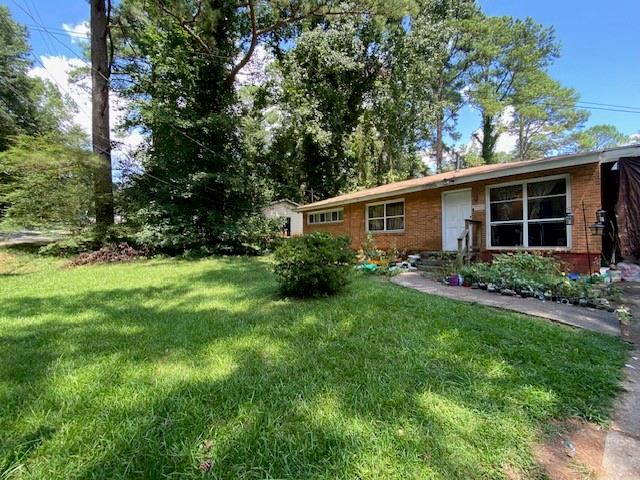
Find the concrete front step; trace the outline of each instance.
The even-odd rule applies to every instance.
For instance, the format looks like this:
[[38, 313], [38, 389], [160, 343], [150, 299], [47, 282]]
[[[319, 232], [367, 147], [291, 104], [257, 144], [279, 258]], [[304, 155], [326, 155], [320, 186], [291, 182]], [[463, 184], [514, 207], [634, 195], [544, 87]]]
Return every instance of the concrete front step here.
[[436, 266], [432, 266], [419, 264], [415, 264], [416, 268], [420, 271], [425, 272], [435, 272], [440, 270], [445, 266], [440, 265]]
[[426, 260], [425, 259], [415, 262], [416, 266], [433, 267], [439, 267], [443, 266], [443, 265], [448, 262], [441, 260], [430, 260], [432, 259]]

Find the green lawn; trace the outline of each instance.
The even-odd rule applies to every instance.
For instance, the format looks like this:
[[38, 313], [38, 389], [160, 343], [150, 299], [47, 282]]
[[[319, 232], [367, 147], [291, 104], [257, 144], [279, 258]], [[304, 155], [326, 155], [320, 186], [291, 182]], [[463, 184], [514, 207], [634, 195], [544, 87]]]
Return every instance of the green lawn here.
[[[61, 268], [52, 261], [21, 261], [0, 275], [0, 478], [46, 479], [107, 478], [271, 478], [446, 479], [503, 478], [506, 468], [524, 471], [525, 477], [537, 474], [531, 452], [538, 433], [551, 418], [577, 416], [604, 422], [617, 385], [626, 349], [617, 339], [573, 330], [513, 314], [432, 297], [403, 289], [378, 278], [358, 276], [347, 292], [335, 298], [306, 301], [279, 299], [267, 259], [230, 258], [199, 260], [159, 260], [107, 266]], [[214, 466], [205, 475], [198, 465], [209, 458]]]

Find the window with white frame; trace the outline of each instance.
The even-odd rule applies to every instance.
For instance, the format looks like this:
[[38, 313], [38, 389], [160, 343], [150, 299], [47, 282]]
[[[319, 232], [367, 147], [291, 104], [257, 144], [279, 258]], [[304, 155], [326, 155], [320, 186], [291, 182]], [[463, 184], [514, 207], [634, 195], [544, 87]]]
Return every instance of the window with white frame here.
[[335, 209], [321, 212], [317, 212], [308, 214], [308, 224], [318, 224], [335, 223], [343, 221], [344, 218], [343, 209]]
[[400, 231], [404, 230], [405, 213], [404, 208], [404, 200], [367, 205], [367, 230], [370, 232], [386, 232]]
[[567, 177], [549, 177], [551, 178], [526, 181], [520, 183], [488, 188], [489, 237], [489, 247], [537, 247], [556, 248], [569, 246], [569, 234], [566, 222], [566, 214], [569, 209], [569, 201]]

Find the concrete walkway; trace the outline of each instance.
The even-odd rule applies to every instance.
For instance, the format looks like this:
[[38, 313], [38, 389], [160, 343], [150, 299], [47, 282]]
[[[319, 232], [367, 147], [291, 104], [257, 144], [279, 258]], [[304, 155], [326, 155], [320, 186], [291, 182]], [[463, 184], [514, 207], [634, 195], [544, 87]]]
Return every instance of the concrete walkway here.
[[633, 322], [630, 329], [630, 337], [626, 339], [635, 344], [625, 367], [625, 378], [623, 382], [623, 392], [616, 401], [611, 427], [606, 437], [603, 464], [607, 474], [606, 480], [635, 480], [640, 479], [640, 283], [624, 283], [620, 285], [623, 290], [623, 296], [633, 315]]
[[0, 247], [10, 247], [24, 245], [45, 245], [60, 239], [60, 236], [46, 235], [33, 231], [21, 231], [23, 232], [7, 233], [0, 232]]
[[429, 279], [417, 272], [406, 272], [391, 278], [392, 283], [427, 293], [466, 302], [504, 309], [551, 320], [563, 324], [607, 334], [619, 336], [620, 332], [619, 325], [615, 314], [602, 310], [569, 305], [564, 305], [549, 301], [545, 302], [532, 298], [510, 297], [471, 288], [447, 286]]

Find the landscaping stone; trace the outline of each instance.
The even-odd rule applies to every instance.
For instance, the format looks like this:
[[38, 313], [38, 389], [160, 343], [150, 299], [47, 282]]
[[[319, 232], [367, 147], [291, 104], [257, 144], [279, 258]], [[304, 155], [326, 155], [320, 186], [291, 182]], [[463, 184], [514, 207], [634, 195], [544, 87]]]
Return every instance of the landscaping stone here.
[[530, 299], [489, 294], [489, 286], [495, 289], [495, 285], [488, 285], [487, 292], [466, 288], [456, 288], [440, 284], [427, 278], [415, 272], [408, 272], [395, 276], [389, 280], [393, 283], [423, 292], [457, 300], [515, 311], [526, 314], [543, 318], [571, 326], [613, 335], [620, 336], [619, 324], [615, 314], [601, 310], [582, 308], [550, 302], [541, 302]]
[[566, 455], [572, 458], [575, 457], [576, 453], [576, 449], [574, 445], [569, 439], [565, 439], [563, 442], [563, 447]]

